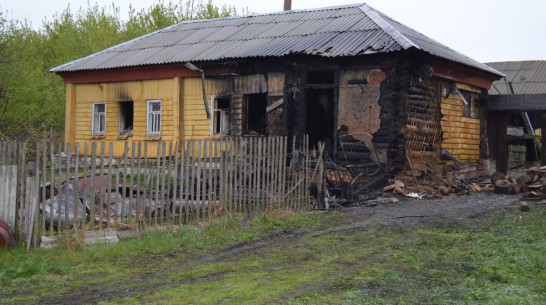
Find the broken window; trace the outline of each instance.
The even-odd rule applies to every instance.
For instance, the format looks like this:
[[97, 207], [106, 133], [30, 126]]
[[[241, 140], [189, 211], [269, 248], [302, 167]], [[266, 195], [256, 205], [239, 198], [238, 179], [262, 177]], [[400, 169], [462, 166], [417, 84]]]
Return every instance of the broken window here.
[[133, 130], [134, 108], [134, 104], [131, 100], [127, 102], [119, 102], [119, 136], [133, 136]]
[[212, 117], [211, 126], [211, 135], [229, 135], [230, 115], [230, 98], [225, 98], [217, 97], [213, 96], [211, 100]]
[[92, 131], [92, 135], [105, 135], [106, 127], [106, 104], [103, 102], [99, 103], [93, 103], [93, 112]]
[[261, 135], [266, 134], [267, 120], [266, 121], [267, 93], [259, 94], [249, 94], [245, 95], [246, 107], [246, 134], [251, 135]]
[[161, 100], [147, 100], [147, 136], [161, 136]]

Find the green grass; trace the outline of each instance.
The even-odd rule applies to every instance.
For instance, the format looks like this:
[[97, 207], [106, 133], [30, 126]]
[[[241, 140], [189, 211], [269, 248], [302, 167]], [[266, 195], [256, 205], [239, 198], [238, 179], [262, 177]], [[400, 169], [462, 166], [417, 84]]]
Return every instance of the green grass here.
[[157, 304], [215, 304], [222, 303], [245, 304], [535, 304], [546, 304], [546, 209], [537, 207], [527, 214], [512, 209], [461, 221], [430, 223], [421, 227], [395, 228], [373, 227], [366, 225], [358, 215], [320, 214], [270, 215], [249, 222], [226, 219], [208, 224], [201, 231], [187, 226], [177, 234], [158, 232], [143, 235], [141, 240], [129, 240], [111, 245], [79, 248], [73, 244], [49, 250], [36, 249], [26, 254], [22, 249], [0, 250], [0, 303], [64, 300], [72, 295], [86, 297], [98, 290], [104, 295], [101, 299], [67, 299], [108, 304], [152, 303]]

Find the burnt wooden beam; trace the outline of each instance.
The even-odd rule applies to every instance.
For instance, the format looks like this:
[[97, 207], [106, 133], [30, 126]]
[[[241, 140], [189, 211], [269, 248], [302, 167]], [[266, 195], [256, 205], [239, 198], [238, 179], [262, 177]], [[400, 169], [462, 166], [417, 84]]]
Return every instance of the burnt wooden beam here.
[[542, 122], [541, 129], [542, 127], [541, 138], [541, 147], [542, 145], [541, 154], [541, 164], [542, 166], [546, 165], [546, 137], [544, 134], [544, 133], [546, 130], [546, 112], [543, 112], [542, 115]]
[[507, 130], [508, 112], [498, 112], [496, 116], [496, 122], [491, 122], [496, 125], [496, 145], [495, 149], [496, 161], [496, 167], [497, 171], [503, 174], [507, 175], [508, 163], [508, 149]]
[[487, 110], [507, 111], [546, 111], [546, 94], [508, 94], [506, 95], [489, 95], [487, 105], [488, 105]]
[[306, 84], [305, 87], [305, 89], [333, 89], [335, 88], [334, 84]]

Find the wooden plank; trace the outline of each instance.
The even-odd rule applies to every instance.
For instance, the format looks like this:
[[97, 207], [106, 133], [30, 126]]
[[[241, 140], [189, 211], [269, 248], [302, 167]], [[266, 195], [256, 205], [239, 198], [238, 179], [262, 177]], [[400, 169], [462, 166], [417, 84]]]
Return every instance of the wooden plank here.
[[546, 94], [515, 94], [513, 95], [488, 95], [487, 108], [488, 110], [509, 111], [546, 111]]
[[545, 164], [546, 166], [546, 112], [543, 112], [542, 115], [542, 127], [540, 140], [541, 146], [541, 152], [540, 165], [544, 166]]
[[441, 109], [448, 110], [457, 111], [461, 111], [462, 113], [462, 105], [456, 105], [442, 102], [441, 105]]
[[190, 165], [190, 156], [191, 154], [190, 149], [191, 145], [190, 147], [191, 140], [189, 140], [185, 142], [186, 146], [185, 161], [184, 168], [184, 201], [186, 203], [185, 214], [185, 219], [187, 225], [189, 221], [189, 194], [190, 196], [189, 187]]
[[[172, 203], [171, 198], [169, 198], [168, 193], [171, 188], [171, 186], [173, 162], [174, 161], [172, 157], [173, 155], [173, 142], [169, 140], [169, 146], [167, 156], [169, 156], [167, 168], [166, 180], [166, 184], [165, 188], [163, 192], [164, 196], [164, 210], [166, 215], [165, 216], [165, 221], [169, 220], [170, 217], [171, 219], [171, 209], [173, 204]], [[175, 189], [173, 187], [173, 193], [175, 193]]]
[[195, 202], [196, 204], [197, 221], [203, 220], [203, 212], [202, 189], [203, 191], [202, 184], [202, 173], [203, 175], [202, 169], [203, 165], [202, 158], [202, 140], [198, 138], [197, 143], [196, 174], [194, 177], [196, 185], [197, 183], [197, 188], [195, 196], [196, 198]]
[[444, 138], [443, 142], [442, 140], [442, 145], [447, 144], [470, 144], [479, 145], [480, 143], [479, 136], [478, 139], [466, 139], [455, 137], [457, 138]]
[[91, 195], [90, 206], [91, 206], [90, 213], [90, 229], [93, 230], [95, 229], [95, 181], [94, 177], [96, 176], [96, 163], [97, 143], [93, 142], [91, 146], [91, 166], [90, 177], [91, 175], [90, 184]]
[[[104, 169], [105, 147], [105, 142], [101, 142], [100, 145], [100, 167], [99, 194], [99, 205], [100, 209], [99, 214], [99, 226], [103, 225], [102, 224], [103, 218], [104, 203], [105, 197], [104, 188], [107, 187], [103, 185], [103, 180], [102, 176], [104, 173]], [[77, 187], [74, 187], [74, 190], [77, 191]]]
[[267, 113], [270, 112], [275, 109], [284, 104], [284, 99], [280, 99], [280, 100], [276, 102], [271, 105], [266, 107], [266, 111]]
[[444, 115], [459, 116], [463, 115], [461, 111], [456, 111], [445, 109], [441, 109], [441, 113]]
[[508, 167], [508, 139], [506, 134], [508, 117], [508, 112], [502, 112], [497, 115], [497, 123], [496, 121], [497, 129], [497, 139], [496, 141], [497, 145], [495, 149], [497, 150], [496, 157], [496, 167], [497, 171], [502, 173], [506, 175]]
[[[65, 206], [64, 215], [64, 230], [68, 231], [70, 229], [69, 222], [69, 190], [68, 185], [70, 182], [70, 165], [71, 147], [71, 143], [66, 143], [66, 151], [65, 156], [66, 154], [65, 183], [65, 201], [64, 208]], [[61, 206], [60, 202], [59, 204], [59, 208]], [[74, 186], [73, 184], [73, 189], [75, 189]]]
[[478, 129], [479, 131], [480, 124], [470, 123], [459, 122], [449, 121], [442, 121], [441, 124], [443, 130], [445, 126], [446, 127], [454, 127], [458, 128], [471, 129], [473, 130]]
[[120, 218], [122, 223], [129, 223], [130, 213], [130, 203], [129, 206], [129, 212], [128, 216], [126, 213], [127, 209], [127, 203], [126, 205], [127, 197], [126, 190], [129, 185], [128, 186], [127, 178], [128, 172], [127, 161], [129, 157], [129, 151], [128, 142], [124, 142], [124, 156], [125, 156], [122, 161], [123, 162], [122, 173], [122, 182], [121, 205], [121, 218]]
[[469, 91], [470, 92], [479, 93], [481, 94], [482, 92], [480, 88], [469, 85], [462, 83], [456, 82], [456, 86], [461, 90]]
[[208, 148], [209, 154], [206, 162], [207, 166], [207, 171], [208, 175], [207, 176], [208, 180], [207, 197], [208, 206], [207, 215], [208, 220], [210, 221], [212, 217], [212, 203], [215, 202], [212, 198], [213, 196], [213, 173], [216, 173], [213, 169], [213, 167], [214, 155], [216, 151], [213, 146], [213, 141], [214, 143], [217, 141], [209, 139], [208, 144]]
[[161, 185], [160, 187], [159, 204], [159, 211], [158, 216], [160, 225], [163, 226], [164, 224], [164, 214], [166, 206], [165, 197], [166, 199], [166, 178], [167, 174], [168, 166], [166, 159], [167, 153], [167, 142], [163, 140], [161, 145], [162, 151], [162, 157], [161, 164], [160, 171], [160, 175], [159, 177]]
[[476, 151], [474, 150], [479, 150], [479, 144], [460, 144], [446, 143], [442, 143], [442, 148], [445, 149], [449, 150], [450, 149], [462, 149]]
[[[41, 176], [42, 180], [39, 182], [42, 187], [40, 187], [41, 191], [41, 203], [40, 210], [45, 211], [46, 186], [47, 180], [47, 170], [46, 166], [47, 162], [47, 147], [46, 143], [41, 143], [43, 144], [42, 151], [42, 163]], [[41, 231], [40, 235], [45, 235], [46, 231], [46, 218], [44, 215], [41, 219]], [[77, 174], [79, 172], [78, 169], [79, 164], [78, 163], [79, 158], [77, 157], [79, 152], [79, 147], [76, 143], [76, 149], [75, 154], [76, 158], [76, 162], [75, 167], [76, 165], [75, 173]], [[36, 148], [39, 149], [40, 145]]]
[[[112, 207], [111, 194], [112, 186], [113, 164], [113, 144], [111, 141], [109, 144], [109, 150], [108, 169], [108, 173], [107, 190], [106, 194], [107, 202], [107, 220], [106, 218], [107, 224], [107, 228], [111, 228], [111, 211]], [[113, 216], [116, 217], [117, 212], [116, 210], [116, 214]], [[140, 147], [140, 141], [139, 143], [139, 149]], [[140, 167], [139, 169], [139, 174], [140, 172]], [[137, 180], [140, 181], [140, 179]]]
[[470, 139], [474, 140], [477, 139], [479, 140], [480, 139], [480, 135], [478, 134], [464, 134], [453, 132], [445, 132], [444, 130], [443, 136], [444, 140], [447, 139]]
[[442, 127], [442, 131], [445, 132], [451, 132], [469, 134], [474, 134], [478, 135], [480, 134], [480, 130], [478, 129], [467, 128], [459, 127], [453, 127], [445, 126], [447, 127]]
[[[87, 178], [88, 174], [88, 144], [86, 141], [84, 144], [83, 162], [82, 167], [82, 176]], [[87, 184], [88, 179], [83, 179], [83, 187], [84, 193], [85, 195], [89, 187], [88, 182]], [[53, 146], [52, 149], [51, 160], [53, 160]], [[52, 180], [52, 184], [56, 183], [55, 182], [53, 178]], [[51, 193], [49, 194], [54, 194], [52, 189]], [[52, 170], [52, 175], [54, 174]]]
[[441, 101], [441, 106], [447, 105], [456, 106], [460, 106], [462, 110], [463, 101], [459, 98], [443, 98], [442, 96]]

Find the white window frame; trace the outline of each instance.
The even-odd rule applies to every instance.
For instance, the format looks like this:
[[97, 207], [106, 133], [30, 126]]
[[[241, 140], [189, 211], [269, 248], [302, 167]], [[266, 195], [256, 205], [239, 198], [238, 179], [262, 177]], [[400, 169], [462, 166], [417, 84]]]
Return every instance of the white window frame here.
[[[104, 102], [95, 102], [97, 103], [92, 103], [92, 131], [91, 131], [93, 136], [104, 136], [106, 133], [106, 103]], [[96, 106], [98, 106], [99, 105], [104, 105], [104, 112], [100, 112], [96, 111]], [[98, 130], [96, 130], [95, 117], [97, 116], [99, 119], [99, 123]], [[102, 124], [100, 123], [101, 121], [101, 116], [102, 118]], [[101, 130], [101, 126], [103, 127]]]
[[[146, 114], [147, 122], [146, 127], [147, 125], [147, 136], [161, 136], [161, 132], [162, 124], [161, 125], [162, 116], [161, 112], [162, 108], [162, 100], [158, 99], [154, 100], [147, 100], [147, 108]], [[150, 106], [154, 103], [159, 103], [160, 107], [160, 111], [152, 111]]]
[[[230, 126], [231, 114], [229, 109], [226, 111], [224, 108], [220, 109], [217, 108], [216, 101], [218, 99], [230, 99], [227, 96], [211, 95], [210, 107], [212, 115], [210, 121], [210, 136], [221, 136], [230, 134]], [[216, 128], [215, 124], [215, 120], [217, 115], [221, 116], [220, 120], [223, 127], [218, 133], [215, 133]], [[225, 124], [224, 121], [228, 121]], [[230, 102], [231, 105], [231, 99]]]

